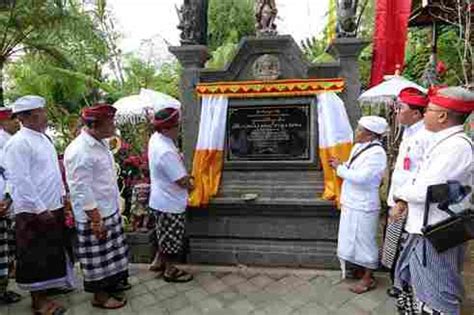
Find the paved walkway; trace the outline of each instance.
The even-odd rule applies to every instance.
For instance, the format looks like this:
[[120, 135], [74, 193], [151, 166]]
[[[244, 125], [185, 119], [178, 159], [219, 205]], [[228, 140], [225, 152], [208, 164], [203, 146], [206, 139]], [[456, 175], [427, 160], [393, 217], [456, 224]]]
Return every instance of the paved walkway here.
[[[57, 298], [69, 308], [68, 314], [80, 315], [99, 314], [181, 314], [185, 315], [200, 314], [230, 315], [237, 314], [273, 315], [286, 314], [380, 314], [395, 314], [392, 302], [387, 297], [385, 293], [388, 281], [384, 275], [378, 276], [380, 286], [374, 291], [358, 296], [348, 291], [348, 287], [351, 281], [341, 281], [339, 272], [331, 271], [297, 270], [252, 268], [200, 267], [189, 267], [195, 275], [195, 280], [185, 284], [169, 284], [160, 279], [155, 279], [154, 274], [147, 271], [144, 265], [132, 265], [130, 281], [134, 286], [128, 293], [129, 304], [118, 311], [104, 311], [91, 307], [89, 302], [91, 295], [80, 290]], [[31, 300], [27, 296], [19, 303], [11, 307], [0, 306], [0, 315], [14, 315], [31, 314], [30, 307]]]
[[[58, 296], [59, 300], [69, 308], [67, 314], [81, 315], [104, 314], [146, 314], [155, 315], [172, 314], [187, 315], [200, 314], [230, 315], [247, 314], [262, 315], [266, 314], [277, 315], [281, 314], [310, 315], [339, 314], [363, 314], [392, 315], [396, 314], [393, 301], [384, 294], [389, 282], [386, 274], [377, 274], [378, 288], [363, 295], [352, 294], [348, 289], [354, 280], [341, 281], [339, 272], [335, 271], [301, 270], [256, 268], [243, 268], [190, 266], [188, 270], [195, 274], [195, 280], [185, 284], [170, 284], [158, 279], [142, 265], [132, 265], [130, 281], [134, 286], [128, 293], [129, 304], [118, 311], [104, 311], [90, 306], [90, 295], [80, 289], [67, 295]], [[22, 292], [26, 297], [19, 303], [10, 307], [0, 306], [0, 315], [16, 315], [31, 314], [30, 307], [31, 301], [26, 293]], [[465, 315], [473, 315], [474, 311], [466, 309]]]

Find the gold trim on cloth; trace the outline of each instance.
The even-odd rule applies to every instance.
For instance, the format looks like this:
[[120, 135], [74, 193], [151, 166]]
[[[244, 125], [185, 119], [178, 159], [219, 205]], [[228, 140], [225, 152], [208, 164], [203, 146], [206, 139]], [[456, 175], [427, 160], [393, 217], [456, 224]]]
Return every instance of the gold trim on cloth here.
[[342, 92], [344, 88], [344, 80], [341, 78], [329, 78], [327, 79], [296, 79], [265, 81], [239, 81], [225, 82], [199, 83], [196, 88], [196, 91], [199, 96], [210, 95], [223, 95], [232, 98], [276, 97], [280, 97], [303, 96], [314, 95], [325, 92]]

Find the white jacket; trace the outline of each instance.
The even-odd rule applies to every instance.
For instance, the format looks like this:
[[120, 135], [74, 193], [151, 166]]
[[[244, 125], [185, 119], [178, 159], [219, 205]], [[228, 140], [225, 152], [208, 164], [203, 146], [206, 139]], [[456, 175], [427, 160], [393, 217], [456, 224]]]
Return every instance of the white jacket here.
[[[415, 172], [419, 166], [423, 157], [424, 152], [429, 145], [432, 138], [433, 133], [428, 131], [424, 127], [424, 122], [422, 120], [405, 129], [402, 140], [400, 144], [397, 158], [391, 180], [391, 184], [387, 200], [387, 204], [392, 208], [395, 204], [393, 197], [394, 193], [396, 195], [399, 188], [414, 176]], [[409, 165], [405, 165], [405, 159], [409, 160]]]
[[[422, 162], [413, 179], [399, 189], [398, 194], [394, 198], [403, 200], [407, 202], [409, 207], [407, 222], [405, 228], [406, 231], [413, 234], [421, 234], [421, 230], [423, 223], [423, 218], [427, 187], [431, 185], [445, 183], [449, 180], [459, 181], [464, 185], [472, 185], [473, 159], [473, 150], [472, 143], [463, 130], [462, 126], [456, 126], [438, 132], [433, 135], [433, 141], [431, 145], [426, 151]], [[450, 216], [437, 208], [437, 203], [430, 206], [429, 224], [433, 224], [443, 220]]]
[[[378, 211], [380, 208], [379, 188], [387, 165], [387, 159], [385, 151], [379, 141], [367, 142], [369, 143], [356, 144], [351, 151], [348, 162], [339, 165], [337, 169], [337, 175], [343, 179], [341, 198], [341, 202], [342, 206], [362, 211]], [[349, 165], [352, 157], [372, 143], [378, 143], [378, 145], [371, 147], [364, 151]]]

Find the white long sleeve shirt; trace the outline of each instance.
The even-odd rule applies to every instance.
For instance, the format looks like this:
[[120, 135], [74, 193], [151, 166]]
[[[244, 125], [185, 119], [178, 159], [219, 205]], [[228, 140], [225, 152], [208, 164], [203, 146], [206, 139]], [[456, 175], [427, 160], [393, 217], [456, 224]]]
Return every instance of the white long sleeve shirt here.
[[[363, 152], [353, 161], [351, 165], [347, 162], [338, 166], [337, 171], [337, 175], [343, 179], [341, 195], [341, 206], [362, 211], [378, 211], [380, 208], [379, 188], [387, 165], [387, 159], [385, 151], [381, 145], [377, 145], [370, 148]], [[349, 161], [358, 153], [373, 142], [366, 142], [368, 143], [355, 144], [351, 151]]]
[[155, 131], [149, 141], [148, 151], [151, 187], [149, 205], [152, 209], [170, 213], [183, 213], [187, 205], [188, 193], [187, 189], [181, 187], [175, 182], [188, 175], [183, 162], [183, 161], [175, 145], [171, 139]]
[[405, 129], [400, 145], [398, 154], [391, 180], [391, 184], [387, 200], [387, 204], [392, 208], [395, 204], [393, 198], [394, 194], [397, 194], [397, 190], [413, 177], [423, 158], [423, 154], [431, 142], [433, 134], [425, 129], [423, 120], [420, 121]]
[[117, 181], [117, 176], [113, 156], [106, 141], [100, 141], [94, 138], [83, 130], [79, 136], [71, 142], [67, 148], [64, 155], [64, 161], [67, 183], [69, 188], [75, 220], [79, 222], [87, 222], [88, 220], [85, 212], [97, 208], [103, 218], [111, 215], [119, 210], [119, 191]]
[[0, 200], [4, 200], [5, 195], [8, 191], [7, 186], [6, 174], [5, 167], [3, 150], [5, 146], [8, 141], [12, 136], [9, 133], [2, 129], [0, 129], [0, 167], [2, 168], [3, 174], [4, 175], [0, 175]]
[[16, 134], [11, 137], [4, 149], [5, 167], [13, 201], [13, 207], [16, 214], [24, 212], [38, 214], [48, 210], [55, 210], [63, 207], [63, 198], [65, 191], [61, 176], [58, 160], [57, 153], [53, 144], [44, 134], [24, 127], [22, 127]]
[[[429, 185], [441, 184], [445, 183], [449, 180], [459, 181], [462, 185], [472, 185], [473, 159], [473, 155], [472, 142], [463, 131], [462, 126], [456, 126], [434, 133], [432, 143], [425, 153], [421, 164], [412, 180], [408, 182], [399, 189], [395, 198], [403, 200], [408, 203], [408, 215], [405, 230], [410, 233], [415, 234], [422, 234], [423, 218], [427, 188]], [[443, 220], [450, 216], [437, 208], [437, 204], [431, 204], [428, 224], [434, 224]]]

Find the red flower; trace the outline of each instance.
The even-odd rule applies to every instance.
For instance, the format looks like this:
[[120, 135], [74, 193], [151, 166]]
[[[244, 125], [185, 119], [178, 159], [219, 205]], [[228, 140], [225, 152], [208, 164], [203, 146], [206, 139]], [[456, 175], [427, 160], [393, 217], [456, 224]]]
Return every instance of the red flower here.
[[438, 61], [437, 65], [436, 66], [436, 72], [439, 74], [437, 75], [442, 75], [447, 71], [447, 67], [443, 61]]
[[130, 166], [134, 167], [139, 168], [141, 163], [141, 160], [139, 156], [131, 156], [124, 160], [124, 165], [126, 166]]

